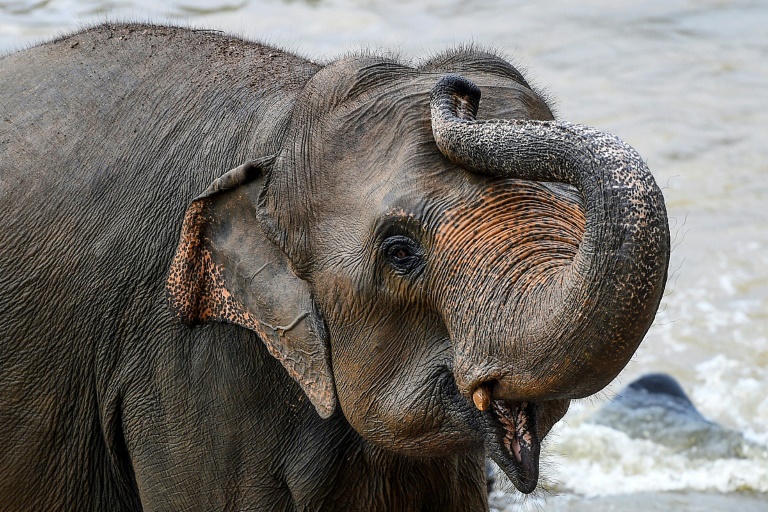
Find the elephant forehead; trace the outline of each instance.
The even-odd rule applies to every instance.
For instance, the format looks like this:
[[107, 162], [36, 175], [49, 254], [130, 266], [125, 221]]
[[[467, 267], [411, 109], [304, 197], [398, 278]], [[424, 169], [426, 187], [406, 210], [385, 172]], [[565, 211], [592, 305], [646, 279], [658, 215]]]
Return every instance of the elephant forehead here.
[[565, 197], [559, 196], [540, 184], [522, 181], [505, 180], [504, 182], [487, 185], [473, 197], [465, 199], [446, 210], [436, 230], [435, 245], [436, 252], [450, 255], [447, 271], [464, 275], [480, 273], [503, 274], [505, 278], [513, 277], [509, 271], [521, 273], [535, 266], [550, 262], [555, 265], [562, 265], [564, 261], [570, 262], [580, 243], [585, 226], [585, 218], [583, 210], [579, 204]]

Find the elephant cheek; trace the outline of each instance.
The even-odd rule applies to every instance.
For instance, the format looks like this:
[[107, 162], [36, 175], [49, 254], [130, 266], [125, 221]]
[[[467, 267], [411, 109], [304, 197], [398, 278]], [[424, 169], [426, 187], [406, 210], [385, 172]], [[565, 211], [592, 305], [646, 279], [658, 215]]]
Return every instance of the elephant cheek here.
[[[468, 402], [459, 397], [449, 369], [448, 344], [446, 339], [419, 339], [401, 333], [378, 344], [372, 339], [339, 357], [334, 357], [335, 379], [341, 409], [352, 427], [365, 439], [384, 449], [412, 456], [439, 456], [448, 454], [453, 450], [461, 450], [482, 445], [473, 428], [468, 427], [464, 415], [473, 413]], [[460, 407], [456, 407], [456, 399], [462, 402]], [[409, 343], [397, 343], [405, 339]], [[373, 346], [376, 350], [364, 350]]]
[[414, 425], [415, 414], [420, 408], [410, 398], [412, 393], [401, 380], [393, 382], [388, 378], [370, 373], [361, 379], [351, 375], [347, 378], [342, 377], [338, 391], [341, 408], [350, 425], [365, 439], [381, 447], [392, 450], [399, 450], [410, 447], [412, 439], [418, 436], [418, 430]]

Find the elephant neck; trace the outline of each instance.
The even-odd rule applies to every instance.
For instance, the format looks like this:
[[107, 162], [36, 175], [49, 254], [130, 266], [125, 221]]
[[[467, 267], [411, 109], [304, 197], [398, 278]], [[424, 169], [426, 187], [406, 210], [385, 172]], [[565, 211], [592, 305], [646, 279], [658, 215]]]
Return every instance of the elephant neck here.
[[306, 482], [307, 465], [319, 460], [335, 461], [327, 467], [327, 472], [311, 486], [291, 486], [290, 491], [298, 510], [308, 503], [312, 503], [311, 509], [323, 510], [412, 511], [447, 511], [486, 510], [487, 500], [484, 451], [480, 450], [436, 458], [413, 458], [380, 448], [361, 438], [338, 413], [326, 422], [336, 423], [333, 428], [325, 427], [319, 438], [304, 447], [305, 451], [286, 468], [286, 481]]

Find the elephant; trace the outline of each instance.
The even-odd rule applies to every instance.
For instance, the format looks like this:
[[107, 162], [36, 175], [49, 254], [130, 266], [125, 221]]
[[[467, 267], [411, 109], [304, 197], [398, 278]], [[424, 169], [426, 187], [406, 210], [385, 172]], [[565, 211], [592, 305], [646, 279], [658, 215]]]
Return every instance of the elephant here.
[[648, 440], [665, 447], [673, 453], [678, 453], [694, 459], [716, 460], [726, 458], [768, 460], [768, 447], [747, 438], [741, 432], [727, 428], [707, 419], [700, 413], [674, 377], [664, 373], [650, 373], [641, 376], [621, 390], [616, 397], [586, 419], [587, 423], [605, 426], [624, 432], [630, 438]]
[[457, 47], [413, 65], [363, 50], [322, 65], [281, 50], [214, 31], [146, 24], [101, 24], [0, 59], [1, 268], [0, 373], [0, 507], [4, 510], [488, 510], [484, 463], [488, 454], [524, 494], [537, 488], [541, 442], [573, 400], [602, 390], [628, 362], [652, 323], [665, 286], [669, 254], [669, 231], [663, 197], [642, 157], [620, 138], [586, 126], [557, 120], [544, 99], [507, 60], [479, 47]]

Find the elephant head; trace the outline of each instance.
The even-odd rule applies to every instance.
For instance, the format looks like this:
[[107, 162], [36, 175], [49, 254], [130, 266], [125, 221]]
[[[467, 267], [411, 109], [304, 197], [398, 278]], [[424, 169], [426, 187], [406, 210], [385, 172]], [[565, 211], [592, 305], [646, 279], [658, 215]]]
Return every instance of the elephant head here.
[[423, 458], [485, 448], [521, 491], [530, 493], [537, 484], [540, 442], [573, 400], [601, 390], [628, 362], [652, 322], [665, 286], [670, 237], [662, 195], [641, 157], [618, 138], [584, 126], [555, 121], [548, 107], [510, 64], [490, 55], [458, 52], [434, 60], [417, 69], [373, 57], [348, 58], [325, 67], [310, 80], [295, 103], [278, 153], [236, 168], [215, 182], [188, 210], [168, 286], [171, 307], [187, 322], [226, 321], [254, 330], [302, 388], [323, 419], [338, 411], [364, 439], [387, 450]]

